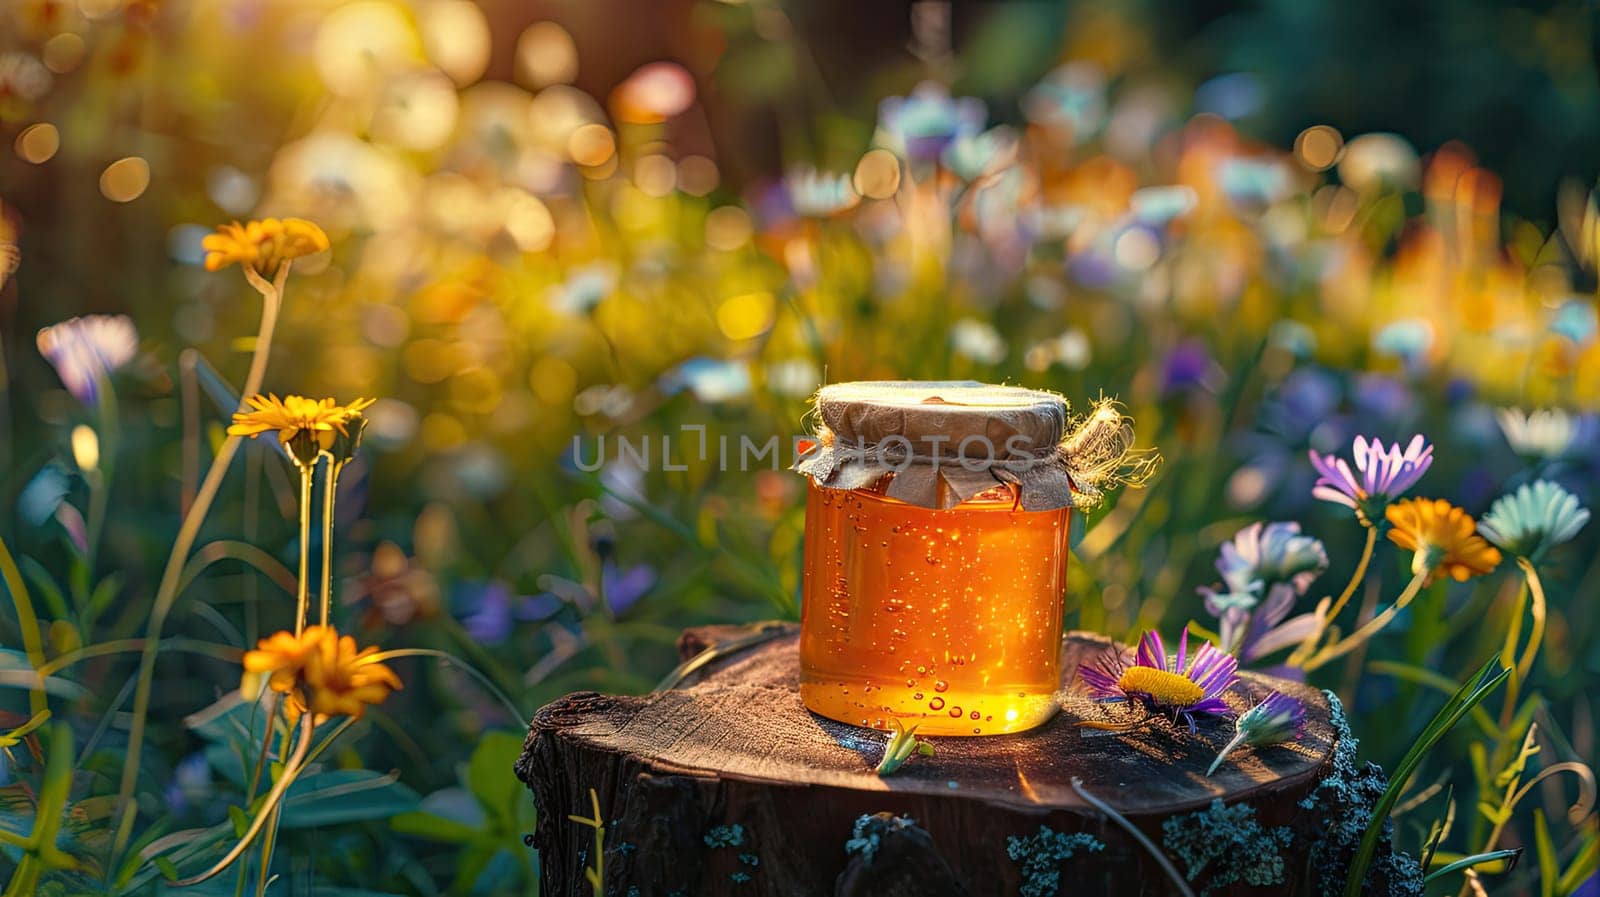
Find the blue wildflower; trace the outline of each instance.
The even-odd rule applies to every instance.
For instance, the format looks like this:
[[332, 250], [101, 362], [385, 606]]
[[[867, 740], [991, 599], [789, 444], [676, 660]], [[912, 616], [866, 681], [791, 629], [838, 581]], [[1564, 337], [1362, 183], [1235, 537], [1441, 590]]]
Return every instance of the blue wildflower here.
[[1542, 479], [1530, 484], [1524, 484], [1514, 493], [1502, 496], [1494, 503], [1478, 524], [1478, 531], [1491, 542], [1509, 553], [1536, 561], [1550, 548], [1570, 540], [1589, 520], [1590, 512], [1581, 506], [1577, 498], [1558, 484]]

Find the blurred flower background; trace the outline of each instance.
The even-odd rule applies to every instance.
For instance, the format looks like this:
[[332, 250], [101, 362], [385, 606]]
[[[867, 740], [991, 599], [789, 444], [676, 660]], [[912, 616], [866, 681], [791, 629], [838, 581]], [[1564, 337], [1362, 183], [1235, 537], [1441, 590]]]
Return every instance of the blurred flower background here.
[[[1389, 3], [1273, 5], [1232, 13], [1214, 5], [555, 0], [2, 0], [0, 11], [0, 450], [7, 543], [50, 612], [46, 656], [142, 636], [165, 555], [237, 404], [263, 300], [239, 278], [208, 275], [203, 240], [225, 221], [294, 216], [321, 225], [332, 245], [296, 261], [265, 382], [279, 394], [374, 396], [362, 453], [340, 477], [335, 620], [362, 643], [447, 651], [513, 699], [520, 716], [572, 689], [645, 692], [672, 666], [683, 626], [796, 616], [804, 489], [786, 466], [813, 391], [824, 382], [874, 378], [983, 379], [1058, 390], [1078, 404], [1115, 394], [1168, 460], [1163, 475], [1094, 520], [1070, 568], [1069, 625], [1122, 636], [1196, 620], [1265, 656], [1247, 613], [1264, 596], [1276, 623], [1348, 579], [1364, 535], [1343, 506], [1315, 500], [1310, 452], [1346, 453], [1357, 434], [1403, 445], [1421, 431], [1437, 451], [1414, 495], [1443, 495], [1478, 519], [1500, 495], [1547, 480], [1494, 518], [1507, 540], [1575, 541], [1538, 558], [1550, 600], [1543, 650], [1522, 692], [1539, 697], [1519, 728], [1558, 757], [1595, 758], [1594, 686], [1600, 679], [1600, 534], [1540, 497], [1597, 499], [1597, 449], [1600, 112], [1592, 9], [1575, 1], [1511, 9], [1470, 1], [1436, 22]], [[285, 804], [281, 880], [388, 893], [527, 893], [534, 875], [532, 802], [510, 784], [522, 723], [460, 665], [415, 656], [391, 661], [407, 687], [364, 715], [323, 775], [397, 769], [336, 800]], [[139, 786], [141, 831], [224, 825], [241, 769], [221, 725], [192, 716], [233, 687], [240, 652], [286, 624], [281, 579], [298, 555], [295, 484], [274, 445], [251, 442], [224, 485], [167, 636], [227, 650], [163, 650]], [[1439, 578], [1381, 635], [1311, 677], [1344, 697], [1367, 758], [1391, 765], [1440, 698], [1425, 674], [1457, 680], [1494, 653], [1523, 607], [1516, 578]], [[121, 888], [153, 887], [148, 869], [110, 849], [133, 656], [107, 651], [75, 665], [54, 696], [82, 744], [71, 834]], [[1451, 845], [1550, 843], [1557, 869], [1593, 870], [1593, 816], [1568, 817], [1572, 785], [1548, 776], [1513, 823], [1468, 810], [1480, 774], [1464, 747], [1424, 769], [1412, 795], [1434, 815], [1447, 782], [1464, 808]], [[1411, 556], [1379, 545], [1362, 613], [1412, 580]], [[0, 756], [0, 829], [33, 806], [14, 745]], [[19, 618], [0, 609], [6, 668], [26, 668]], [[1494, 877], [1496, 893], [1535, 893], [1542, 862]], [[1422, 812], [1398, 818], [1400, 842], [1414, 853], [1429, 829]], [[4, 692], [0, 730], [27, 722], [23, 692]], [[776, 438], [781, 450], [739, 465], [739, 445]], [[1257, 597], [1247, 567], [1281, 565]]]

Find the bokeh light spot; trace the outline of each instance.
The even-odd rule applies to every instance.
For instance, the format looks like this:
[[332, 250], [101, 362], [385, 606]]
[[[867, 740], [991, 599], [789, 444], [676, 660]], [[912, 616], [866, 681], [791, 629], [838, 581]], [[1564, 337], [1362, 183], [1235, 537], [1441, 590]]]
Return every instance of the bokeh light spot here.
[[722, 251], [730, 251], [744, 246], [752, 237], [752, 223], [749, 215], [743, 208], [736, 206], [725, 206], [712, 210], [706, 217], [706, 243], [710, 248]]
[[362, 96], [381, 86], [390, 74], [419, 61], [421, 54], [418, 37], [404, 13], [392, 4], [375, 0], [362, 0], [336, 9], [326, 17], [316, 35], [313, 52], [316, 67], [324, 83], [332, 92], [344, 96]]
[[243, 215], [253, 207], [259, 197], [259, 188], [253, 178], [236, 168], [224, 165], [212, 170], [207, 174], [206, 183], [207, 194], [222, 210], [235, 215]]
[[483, 415], [493, 413], [501, 402], [502, 393], [499, 379], [493, 371], [481, 366], [474, 366], [459, 371], [450, 379], [449, 392], [453, 403], [464, 412]]
[[46, 67], [56, 74], [66, 74], [77, 68], [85, 56], [86, 46], [84, 39], [76, 33], [64, 32], [51, 37], [42, 48], [41, 57]]
[[615, 139], [610, 129], [603, 125], [594, 123], [578, 126], [566, 141], [569, 157], [580, 166], [593, 167], [603, 165], [611, 159], [615, 152]]
[[78, 0], [78, 8], [88, 19], [99, 19], [114, 13], [122, 7], [124, 0]]
[[536, 197], [521, 190], [515, 190], [506, 210], [504, 229], [523, 252], [537, 252], [546, 249], [553, 239], [555, 228], [553, 217], [546, 206]]
[[758, 336], [770, 329], [774, 322], [776, 305], [774, 297], [769, 292], [754, 292], [728, 298], [719, 305], [716, 314], [717, 323], [724, 336], [732, 340], [743, 340]]
[[1333, 126], [1317, 125], [1306, 129], [1299, 134], [1294, 145], [1294, 153], [1301, 165], [1312, 171], [1322, 171], [1332, 167], [1338, 160], [1344, 144], [1342, 136]]
[[557, 85], [544, 89], [533, 99], [528, 108], [528, 120], [535, 136], [551, 149], [564, 152], [573, 133], [584, 125], [598, 122], [604, 117], [600, 107], [588, 94], [567, 85]]
[[420, 428], [421, 441], [425, 449], [432, 452], [445, 452], [459, 447], [467, 441], [467, 432], [460, 420], [453, 416], [442, 412], [435, 412], [427, 415], [422, 421]]
[[148, 163], [142, 158], [135, 156], [129, 156], [111, 163], [101, 174], [99, 185], [103, 195], [114, 202], [125, 203], [136, 199], [145, 192], [150, 182], [150, 171]]
[[437, 0], [421, 10], [420, 15], [423, 44], [428, 57], [456, 84], [464, 86], [476, 82], [483, 74], [490, 58], [491, 38], [488, 24], [483, 13], [472, 0]]
[[529, 376], [529, 385], [534, 395], [542, 404], [553, 407], [564, 408], [571, 402], [577, 387], [577, 371], [563, 358], [547, 355], [540, 358], [532, 365]]
[[853, 180], [855, 189], [861, 196], [871, 199], [883, 199], [893, 196], [898, 189], [901, 178], [900, 160], [891, 152], [882, 148], [870, 150], [862, 156], [856, 167]]
[[1159, 255], [1160, 248], [1157, 240], [1149, 231], [1138, 227], [1127, 229], [1115, 242], [1114, 253], [1118, 264], [1129, 271], [1139, 271], [1147, 269], [1155, 263]]
[[704, 156], [690, 154], [678, 162], [677, 181], [680, 189], [685, 193], [692, 196], [705, 196], [717, 187], [720, 181], [719, 171], [714, 161]]
[[677, 178], [677, 167], [669, 157], [658, 154], [652, 154], [639, 158], [634, 165], [634, 181], [639, 190], [649, 196], [658, 198], [667, 196], [675, 189]]
[[536, 22], [523, 31], [518, 40], [516, 51], [516, 70], [518, 78], [524, 83], [535, 88], [571, 83], [577, 77], [579, 60], [577, 48], [570, 34], [556, 22]]
[[38, 123], [24, 128], [17, 136], [14, 146], [16, 154], [24, 161], [34, 164], [41, 164], [54, 157], [60, 147], [60, 135], [56, 127], [49, 123]]
[[696, 90], [693, 76], [682, 66], [672, 62], [660, 61], [642, 66], [616, 87], [611, 96], [611, 109], [618, 120], [636, 123], [658, 123], [684, 112], [694, 101]]
[[73, 458], [79, 469], [85, 472], [97, 470], [100, 455], [99, 440], [94, 429], [81, 423], [73, 428], [70, 439]]
[[441, 146], [454, 132], [459, 106], [458, 96], [451, 80], [440, 72], [423, 72], [391, 80], [385, 88], [382, 99], [373, 119], [373, 135], [379, 140], [405, 149], [428, 150]]
[[428, 384], [441, 382], [451, 375], [457, 367], [457, 355], [449, 344], [437, 339], [420, 339], [406, 346], [401, 355], [402, 366], [408, 376], [417, 383]]

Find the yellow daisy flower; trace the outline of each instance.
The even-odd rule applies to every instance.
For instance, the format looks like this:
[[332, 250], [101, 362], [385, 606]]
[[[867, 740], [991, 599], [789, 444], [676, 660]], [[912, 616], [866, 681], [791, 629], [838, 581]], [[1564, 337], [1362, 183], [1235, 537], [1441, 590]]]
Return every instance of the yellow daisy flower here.
[[308, 709], [320, 721], [336, 715], [362, 717], [366, 706], [380, 704], [392, 691], [402, 688], [401, 681], [393, 671], [375, 658], [379, 650], [373, 646], [360, 650], [352, 636], [341, 636], [332, 627], [310, 626], [297, 636], [283, 630], [259, 642], [257, 649], [246, 653], [243, 663], [245, 673], [242, 691], [251, 698], [259, 694], [259, 685], [263, 677], [268, 688], [286, 695], [285, 710], [292, 724]]
[[236, 412], [228, 431], [229, 435], [255, 437], [268, 432], [276, 432], [281, 443], [288, 445], [296, 460], [303, 465], [313, 464], [319, 451], [330, 449], [339, 436], [349, 437], [353, 424], [358, 427], [365, 423], [361, 412], [373, 403], [371, 399], [359, 399], [347, 405], [340, 406], [331, 397], [319, 400], [293, 395], [280, 399], [274, 395], [263, 396], [258, 394], [245, 400], [251, 410]]
[[1476, 533], [1475, 520], [1462, 509], [1442, 499], [1409, 499], [1389, 505], [1385, 514], [1392, 527], [1388, 534], [1389, 539], [1401, 548], [1414, 552], [1412, 568], [1414, 574], [1427, 571], [1427, 583], [1442, 573], [1460, 581], [1488, 573], [1501, 562], [1501, 553]]
[[234, 264], [245, 266], [266, 277], [274, 277], [283, 262], [329, 249], [329, 240], [320, 227], [309, 221], [297, 218], [251, 220], [243, 225], [236, 222], [219, 226], [216, 232], [205, 237], [201, 245], [206, 251], [204, 263], [207, 271], [216, 271]]

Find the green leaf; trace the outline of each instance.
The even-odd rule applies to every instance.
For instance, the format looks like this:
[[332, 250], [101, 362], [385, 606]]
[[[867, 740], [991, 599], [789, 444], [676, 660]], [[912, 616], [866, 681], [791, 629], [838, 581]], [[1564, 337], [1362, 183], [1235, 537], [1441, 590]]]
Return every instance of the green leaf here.
[[388, 818], [417, 809], [419, 798], [414, 791], [388, 775], [359, 769], [332, 771], [305, 776], [290, 786], [284, 800], [280, 826], [286, 829], [303, 828]]
[[242, 837], [245, 831], [249, 828], [250, 820], [243, 808], [231, 804], [228, 808], [228, 816], [234, 830], [234, 838]]
[[1566, 897], [1576, 891], [1591, 877], [1600, 871], [1600, 832], [1591, 828], [1585, 835], [1583, 845], [1556, 885], [1557, 894]]
[[1555, 888], [1560, 876], [1560, 869], [1555, 848], [1551, 840], [1544, 814], [1540, 812], [1535, 814], [1534, 823], [1536, 853], [1539, 866], [1540, 897], [1554, 897]]
[[1475, 674], [1467, 679], [1431, 720], [1393, 771], [1387, 788], [1377, 803], [1351, 865], [1345, 891], [1346, 897], [1361, 897], [1367, 870], [1382, 832], [1382, 827], [1396, 804], [1405, 785], [1428, 752], [1474, 707], [1480, 703], [1512, 673], [1511, 669], [1502, 667], [1497, 674], [1493, 671], [1499, 660], [1495, 657], [1485, 662]]
[[1430, 873], [1425, 877], [1425, 881], [1433, 881], [1455, 871], [1482, 865], [1491, 865], [1490, 871], [1498, 873], [1509, 871], [1523, 852], [1521, 848], [1494, 851], [1460, 858]]
[[517, 818], [517, 803], [528, 798], [521, 788], [507, 787], [512, 768], [520, 756], [522, 748], [522, 738], [507, 732], [491, 732], [482, 737], [469, 760], [464, 783], [482, 806], [495, 820], [499, 829], [512, 826]]
[[18, 556], [18, 565], [32, 591], [41, 597], [52, 614], [58, 619], [68, 619], [70, 615], [65, 594], [53, 577], [41, 564], [28, 555]]
[[153, 861], [163, 877], [169, 881], [176, 881], [179, 877], [179, 871], [176, 866], [171, 860], [164, 856], [156, 856]]
[[436, 791], [423, 798], [417, 811], [398, 816], [391, 820], [391, 826], [400, 833], [448, 843], [465, 843], [475, 839], [492, 835], [486, 811], [478, 797], [464, 788], [452, 787]]
[[479, 829], [427, 812], [415, 811], [398, 815], [390, 820], [391, 828], [399, 834], [412, 836], [443, 843], [466, 844], [484, 837], [484, 833]]

